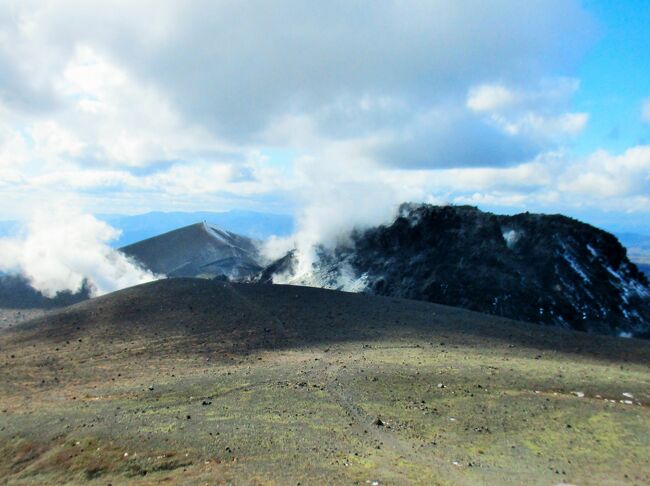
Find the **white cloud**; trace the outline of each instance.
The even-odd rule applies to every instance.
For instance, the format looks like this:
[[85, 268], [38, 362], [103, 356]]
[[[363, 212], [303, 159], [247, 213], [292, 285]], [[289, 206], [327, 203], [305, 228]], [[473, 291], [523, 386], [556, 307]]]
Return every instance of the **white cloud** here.
[[513, 135], [525, 133], [536, 138], [547, 139], [560, 139], [567, 136], [575, 136], [582, 132], [588, 121], [589, 115], [585, 113], [565, 113], [560, 115], [547, 117], [534, 113], [527, 113], [519, 119], [509, 122], [503, 120], [502, 125], [505, 130]]
[[563, 112], [572, 94], [579, 90], [579, 83], [576, 79], [559, 78], [542, 80], [538, 86], [527, 91], [523, 89], [516, 89], [499, 84], [486, 84], [477, 86], [470, 89], [467, 96], [466, 104], [469, 109], [510, 136], [536, 141], [539, 147], [548, 146], [562, 141], [568, 137], [573, 137], [581, 133], [587, 124], [589, 117], [588, 113]]
[[476, 112], [489, 112], [500, 111], [519, 103], [520, 95], [500, 84], [485, 84], [470, 89], [467, 100], [467, 107]]
[[10, 96], [0, 100], [32, 125], [27, 113], [46, 115], [49, 129], [70, 132], [73, 152], [55, 146], [33, 148], [34, 154], [46, 159], [75, 157], [87, 164], [138, 167], [171, 160], [193, 160], [213, 151], [243, 153], [267, 143], [275, 146], [288, 136], [273, 128], [277, 121], [291, 117], [308, 118], [322, 142], [386, 135], [394, 140], [392, 155], [399, 156], [411, 140], [435, 136], [437, 126], [422, 122], [422, 114], [449, 112], [454, 121], [447, 129], [460, 132], [467, 143], [451, 140], [448, 147], [440, 136], [429, 154], [420, 155], [420, 164], [436, 165], [438, 155], [459, 166], [468, 163], [462, 145], [472, 145], [488, 154], [482, 164], [499, 164], [499, 155], [538, 151], [525, 140], [513, 140], [514, 150], [505, 148], [509, 141], [489, 142], [489, 128], [481, 130], [474, 119], [457, 115], [464, 106], [462, 95], [488, 77], [498, 77], [523, 88], [537, 81], [542, 71], [560, 69], [582, 53], [590, 20], [577, 0], [504, 1], [496, 8], [475, 0], [464, 6], [450, 0], [309, 4], [288, 0], [252, 5], [228, 2], [114, 2], [108, 5], [71, 0], [38, 2], [10, 1], [0, 7], [0, 19], [9, 49], [2, 49], [10, 75], [1, 80]]
[[650, 146], [637, 146], [617, 155], [601, 150], [582, 158], [574, 158], [563, 152], [543, 154], [533, 161], [511, 167], [497, 168], [460, 168], [418, 172], [403, 172], [398, 176], [391, 174], [392, 180], [419, 182], [425, 191], [446, 196], [446, 201], [461, 204], [507, 207], [522, 211], [534, 208], [539, 211], [556, 212], [561, 210], [570, 211], [581, 208], [650, 214]]
[[580, 88], [580, 80], [573, 78], [561, 77], [541, 78], [538, 83], [525, 86], [517, 86], [500, 83], [487, 83], [474, 86], [469, 89], [466, 101], [467, 107], [476, 112], [499, 113], [503, 114], [513, 109], [519, 111], [523, 109], [531, 111], [552, 111], [564, 106]]
[[629, 149], [621, 155], [613, 155], [605, 151], [599, 151], [581, 162], [574, 164], [566, 170], [558, 185], [560, 189], [583, 196], [590, 196], [597, 195], [596, 201], [600, 201], [604, 199], [627, 198], [650, 195], [650, 146], [639, 146]]
[[171, 105], [166, 95], [153, 85], [137, 79], [89, 46], [77, 46], [74, 55], [65, 66], [62, 74], [56, 85], [56, 91], [66, 102], [67, 109], [57, 116], [59, 123], [74, 127], [85, 148], [84, 157], [115, 166], [140, 167], [189, 156], [193, 158], [208, 154], [228, 151], [229, 147], [219, 141], [200, 125], [183, 120]]

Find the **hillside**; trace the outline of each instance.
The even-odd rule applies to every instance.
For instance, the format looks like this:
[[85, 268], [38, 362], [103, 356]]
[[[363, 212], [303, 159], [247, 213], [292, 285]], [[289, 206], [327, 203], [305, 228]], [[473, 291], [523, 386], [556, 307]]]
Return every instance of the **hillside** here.
[[292, 286], [236, 284], [198, 279], [167, 279], [96, 298], [0, 332], [0, 478], [11, 484], [160, 484], [523, 484], [638, 485], [650, 483], [650, 342], [599, 336], [528, 324], [429, 303]]
[[257, 273], [261, 268], [258, 263], [259, 258], [257, 246], [252, 239], [223, 230], [213, 225], [204, 222], [188, 226], [129, 245], [119, 249], [154, 273], [171, 277], [226, 277], [230, 279], [245, 279]]
[[320, 248], [313, 268], [305, 274], [297, 274], [298, 253], [293, 252], [266, 268], [259, 281], [298, 284], [430, 301], [526, 321], [597, 333], [650, 337], [650, 289], [647, 278], [627, 257], [625, 249], [612, 234], [564, 216], [523, 213], [513, 216], [494, 215], [469, 206], [438, 206], [405, 204], [392, 224], [350, 234], [350, 242], [332, 249]]

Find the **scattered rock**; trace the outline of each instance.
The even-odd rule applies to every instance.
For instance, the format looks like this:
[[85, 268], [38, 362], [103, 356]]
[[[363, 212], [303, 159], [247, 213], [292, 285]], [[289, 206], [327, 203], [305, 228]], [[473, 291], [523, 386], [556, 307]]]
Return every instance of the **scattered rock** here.
[[383, 427], [385, 425], [383, 421], [378, 417], [373, 423], [373, 425], [375, 425], [379, 427]]

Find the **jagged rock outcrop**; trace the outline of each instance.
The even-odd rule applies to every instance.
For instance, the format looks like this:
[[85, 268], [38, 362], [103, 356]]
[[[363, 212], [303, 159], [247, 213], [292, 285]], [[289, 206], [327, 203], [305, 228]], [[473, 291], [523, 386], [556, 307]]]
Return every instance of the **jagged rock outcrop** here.
[[263, 282], [278, 281], [429, 301], [527, 321], [593, 332], [629, 336], [650, 337], [650, 290], [647, 277], [627, 258], [626, 250], [612, 234], [562, 215], [521, 214], [510, 216], [495, 215], [467, 206], [440, 206], [405, 204], [392, 224], [352, 233], [351, 244], [331, 249], [317, 248], [318, 257], [308, 274], [296, 275], [298, 253], [292, 252], [266, 268], [258, 279]]

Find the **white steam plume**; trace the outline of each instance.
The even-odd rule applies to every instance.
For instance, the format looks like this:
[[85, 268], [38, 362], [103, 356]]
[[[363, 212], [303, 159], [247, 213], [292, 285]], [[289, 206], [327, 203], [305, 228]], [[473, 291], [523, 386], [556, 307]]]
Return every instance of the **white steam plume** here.
[[417, 180], [413, 183], [377, 169], [369, 164], [358, 163], [353, 168], [348, 164], [332, 162], [324, 163], [320, 160], [302, 161], [299, 168], [301, 180], [299, 194], [301, 209], [296, 218], [296, 232], [287, 238], [272, 238], [266, 242], [262, 252], [269, 261], [279, 259], [292, 249], [296, 251], [297, 267], [291, 275], [275, 274], [274, 283], [302, 284], [310, 281], [310, 275], [318, 258], [316, 248], [320, 246], [330, 249], [342, 244], [350, 243], [351, 232], [355, 229], [360, 230], [391, 222], [396, 217], [400, 203], [411, 201], [424, 201], [432, 203], [444, 203], [429, 195]]
[[56, 210], [49, 214], [42, 212], [36, 213], [15, 237], [0, 239], [0, 271], [24, 276], [34, 288], [49, 297], [55, 296], [57, 292], [65, 290], [75, 292], [81, 289], [85, 281], [89, 283], [93, 296], [100, 295], [127, 287], [155, 280], [157, 276], [139, 266], [122, 253], [111, 248], [108, 243], [118, 237], [120, 232], [90, 215], [68, 210]]

